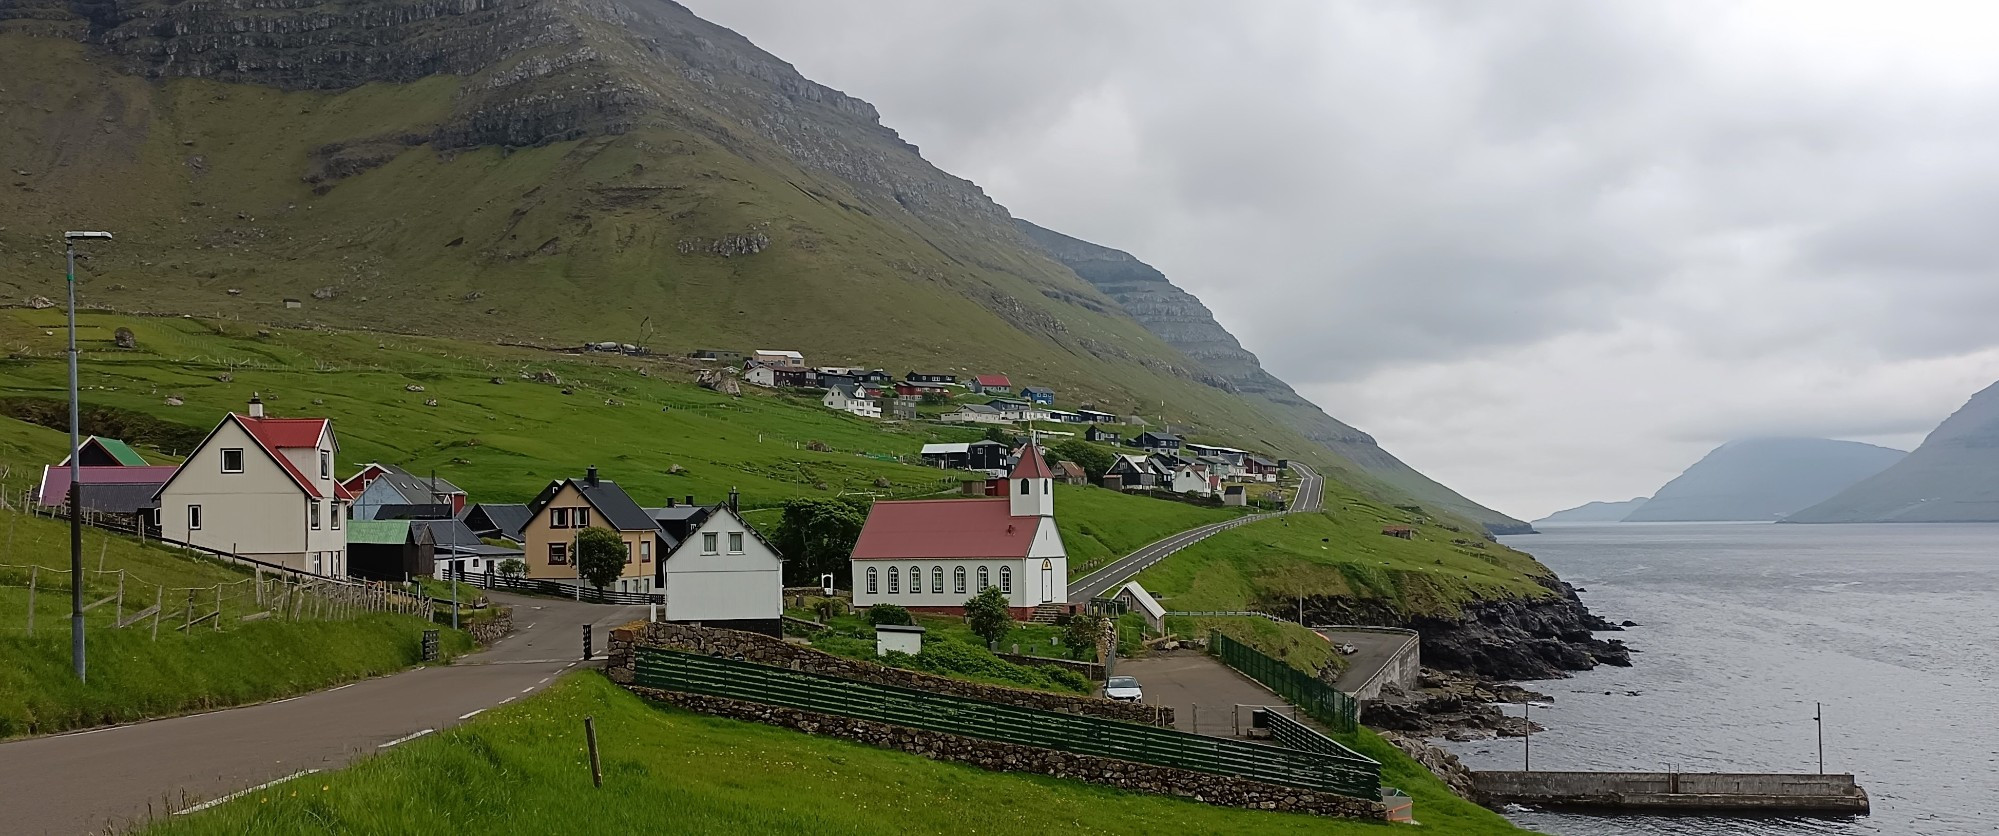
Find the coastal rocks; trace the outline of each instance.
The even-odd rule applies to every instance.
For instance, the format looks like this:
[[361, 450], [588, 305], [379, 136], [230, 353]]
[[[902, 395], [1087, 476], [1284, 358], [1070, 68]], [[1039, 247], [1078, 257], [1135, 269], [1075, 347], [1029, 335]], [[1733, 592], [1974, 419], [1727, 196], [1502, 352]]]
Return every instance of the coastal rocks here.
[[1476, 803], [1478, 799], [1474, 772], [1464, 765], [1456, 755], [1432, 745], [1421, 739], [1393, 732], [1383, 732], [1382, 738], [1436, 775], [1456, 796]]
[[1499, 680], [1557, 679], [1572, 671], [1588, 670], [1598, 665], [1630, 666], [1630, 651], [1621, 641], [1596, 639], [1594, 632], [1614, 629], [1612, 625], [1587, 610], [1567, 584], [1550, 580], [1545, 583], [1558, 594], [1546, 599], [1496, 599], [1467, 604], [1460, 619], [1416, 618], [1406, 625], [1421, 632], [1423, 660], [1438, 667], [1468, 671]]
[[1362, 718], [1368, 726], [1380, 730], [1405, 732], [1420, 737], [1442, 737], [1453, 740], [1468, 740], [1522, 736], [1530, 730], [1539, 731], [1541, 727], [1522, 718], [1507, 715], [1495, 704], [1551, 700], [1549, 696], [1510, 685], [1494, 685], [1470, 676], [1425, 669], [1420, 676], [1418, 689], [1406, 690], [1391, 685], [1384, 687], [1380, 698], [1367, 704]]

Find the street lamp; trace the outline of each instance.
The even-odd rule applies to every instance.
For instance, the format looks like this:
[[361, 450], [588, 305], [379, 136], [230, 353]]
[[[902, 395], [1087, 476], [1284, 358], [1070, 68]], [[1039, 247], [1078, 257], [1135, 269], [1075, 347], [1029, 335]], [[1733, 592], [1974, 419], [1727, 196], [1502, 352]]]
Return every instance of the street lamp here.
[[82, 561], [78, 354], [76, 335], [76, 298], [75, 243], [80, 240], [112, 240], [112, 234], [104, 231], [69, 231], [64, 233], [67, 259], [68, 325], [68, 379], [70, 447], [69, 465], [70, 487], [69, 493], [71, 578], [72, 594], [72, 656], [75, 676], [81, 682], [86, 680], [84, 617], [84, 583]]

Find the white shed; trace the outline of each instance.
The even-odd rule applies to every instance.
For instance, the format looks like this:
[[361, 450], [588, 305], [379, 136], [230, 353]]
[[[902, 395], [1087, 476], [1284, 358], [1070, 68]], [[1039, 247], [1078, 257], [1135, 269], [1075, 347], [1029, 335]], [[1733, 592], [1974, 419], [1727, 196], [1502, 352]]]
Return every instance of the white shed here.
[[877, 656], [885, 656], [891, 651], [914, 655], [921, 654], [924, 628], [920, 626], [892, 625], [876, 625]]
[[1162, 606], [1134, 580], [1125, 584], [1113, 597], [1124, 604], [1128, 611], [1141, 614], [1152, 632], [1163, 634], [1165, 612]]

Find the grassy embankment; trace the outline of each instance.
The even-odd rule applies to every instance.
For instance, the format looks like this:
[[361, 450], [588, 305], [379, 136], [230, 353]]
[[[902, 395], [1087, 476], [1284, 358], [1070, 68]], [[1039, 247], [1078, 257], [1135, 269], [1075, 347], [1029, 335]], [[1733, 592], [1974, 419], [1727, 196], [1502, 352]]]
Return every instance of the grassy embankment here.
[[[1392, 826], [1277, 813], [1237, 810], [1030, 775], [998, 773], [750, 723], [707, 717], [648, 704], [593, 673], [569, 676], [532, 699], [485, 713], [473, 721], [332, 774], [307, 776], [185, 817], [170, 817], [143, 831], [152, 835], [464, 832], [545, 833], [574, 831], [584, 822], [595, 831], [710, 835], [956, 833], [1037, 836], [1053, 830], [1094, 833], [1385, 834]], [[1389, 783], [1416, 790], [1418, 815], [1428, 831], [1470, 836], [1520, 833], [1491, 812], [1434, 797], [1436, 781], [1405, 772], [1416, 765], [1394, 755], [1384, 762]], [[594, 716], [602, 752], [604, 787], [592, 789], [580, 720]], [[1380, 759], [1382, 744], [1361, 741], [1362, 751]]]
[[[1094, 693], [1095, 686], [1079, 674], [1058, 668], [1015, 664], [995, 656], [960, 617], [914, 614], [914, 621], [925, 629], [923, 652], [915, 656], [899, 655], [877, 658], [872, 628], [864, 614], [852, 613], [832, 618], [826, 632], [810, 637], [812, 647], [829, 653], [963, 679], [1013, 687], [1071, 693]], [[1079, 658], [1059, 643], [1060, 627], [1016, 622], [999, 645], [1006, 650], [1018, 646], [1023, 654], [1064, 659]], [[819, 620], [819, 615], [811, 610], [817, 599], [808, 599], [808, 607], [787, 612], [794, 617]]]
[[[1224, 532], [1194, 545], [1140, 574], [1138, 580], [1171, 611], [1262, 611], [1289, 617], [1302, 597], [1310, 609], [1319, 609], [1326, 599], [1345, 599], [1358, 607], [1410, 615], [1453, 616], [1465, 603], [1482, 598], [1540, 597], [1551, 593], [1535, 579], [1553, 574], [1528, 555], [1485, 540], [1482, 535], [1362, 497], [1344, 486], [1328, 481], [1324, 512], [1293, 515]], [[1168, 628], [1191, 636], [1218, 629], [1312, 673], [1338, 660], [1321, 638], [1293, 624], [1277, 624], [1259, 618], [1172, 618]], [[1380, 531], [1390, 525], [1414, 528], [1414, 540], [1384, 536]]]

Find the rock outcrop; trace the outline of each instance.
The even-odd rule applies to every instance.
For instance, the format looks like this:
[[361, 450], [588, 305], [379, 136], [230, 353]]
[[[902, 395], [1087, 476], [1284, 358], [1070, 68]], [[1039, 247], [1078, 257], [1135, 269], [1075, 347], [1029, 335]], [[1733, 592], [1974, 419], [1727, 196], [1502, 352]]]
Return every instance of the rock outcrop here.
[[1570, 585], [1551, 578], [1540, 581], [1552, 594], [1536, 598], [1508, 597], [1475, 600], [1465, 603], [1456, 615], [1404, 615], [1386, 602], [1346, 598], [1305, 598], [1304, 605], [1309, 622], [1327, 624], [1373, 624], [1414, 629], [1421, 634], [1421, 657], [1426, 666], [1475, 674], [1493, 680], [1534, 680], [1566, 677], [1569, 672], [1592, 669], [1600, 664], [1629, 666], [1631, 652], [1621, 641], [1598, 639], [1593, 633], [1623, 629], [1588, 611]]

